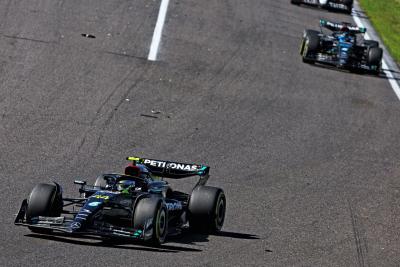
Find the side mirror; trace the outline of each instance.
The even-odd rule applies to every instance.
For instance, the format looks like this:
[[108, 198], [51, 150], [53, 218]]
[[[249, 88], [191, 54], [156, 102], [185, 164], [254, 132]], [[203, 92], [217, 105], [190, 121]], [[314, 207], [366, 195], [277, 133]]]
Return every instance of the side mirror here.
[[74, 184], [75, 184], [83, 186], [87, 184], [87, 182], [86, 181], [76, 180], [75, 179]]

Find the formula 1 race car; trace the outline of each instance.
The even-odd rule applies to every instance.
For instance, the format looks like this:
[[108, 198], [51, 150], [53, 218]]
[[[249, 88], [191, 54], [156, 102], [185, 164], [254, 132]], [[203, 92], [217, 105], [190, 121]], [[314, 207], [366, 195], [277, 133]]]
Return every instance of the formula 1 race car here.
[[330, 10], [338, 10], [343, 11], [349, 14], [351, 14], [354, 0], [291, 0], [291, 3], [294, 4], [298, 5], [303, 4], [312, 5], [316, 6]]
[[[371, 40], [366, 40], [362, 38], [357, 39], [357, 34], [362, 34], [366, 32], [366, 28], [355, 26], [345, 22], [341, 23], [336, 23], [320, 19], [321, 31], [309, 30], [305, 30], [303, 36], [300, 49], [300, 53], [304, 62], [310, 64], [319, 63], [331, 65], [352, 71], [367, 71], [375, 74], [379, 74], [381, 70], [381, 66], [383, 51], [378, 42]], [[332, 31], [331, 35], [323, 34], [322, 27], [326, 28]]]
[[[162, 244], [168, 235], [173, 235], [181, 233], [182, 229], [188, 227], [193, 230], [208, 233], [219, 231], [222, 227], [224, 222], [226, 205], [226, 199], [222, 189], [205, 185], [209, 177], [209, 166], [181, 163], [133, 157], [127, 157], [132, 163], [125, 168], [125, 174], [104, 174], [99, 176], [93, 185], [87, 185], [85, 181], [75, 181], [74, 183], [80, 185], [80, 198], [63, 198], [61, 186], [57, 183], [51, 184], [42, 183], [35, 186], [28, 199], [24, 199], [15, 220], [15, 224], [29, 227], [31, 231], [44, 234], [49, 234], [53, 232], [61, 232], [73, 235], [85, 235], [109, 237], [123, 237], [134, 240], [143, 240], [147, 243], [158, 245]], [[198, 175], [200, 178], [190, 194], [173, 190], [163, 178], [179, 179]]]

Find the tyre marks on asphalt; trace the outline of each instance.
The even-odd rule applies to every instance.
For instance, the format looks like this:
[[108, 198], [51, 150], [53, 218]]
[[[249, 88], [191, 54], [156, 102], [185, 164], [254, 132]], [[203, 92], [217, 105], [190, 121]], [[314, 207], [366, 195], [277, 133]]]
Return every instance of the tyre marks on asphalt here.
[[[142, 77], [144, 76], [148, 69], [146, 66], [139, 68], [136, 65], [132, 68], [131, 68], [121, 80], [99, 106], [90, 123], [90, 125], [84, 134], [78, 147], [76, 155], [80, 153], [83, 147], [87, 142], [89, 136], [96, 136], [94, 131], [99, 133], [95, 139], [94, 146], [90, 148], [89, 153], [93, 156], [101, 144], [104, 132], [110, 123], [115, 113], [121, 105], [132, 90], [142, 81]], [[133, 84], [126, 91], [122, 92], [122, 97], [120, 90], [126, 86], [132, 78], [133, 76], [138, 77], [134, 79]], [[118, 102], [114, 104], [114, 105], [109, 103], [113, 102], [113, 97], [118, 95]], [[135, 75], [135, 70], [141, 70], [138, 75]]]
[[[101, 129], [94, 146], [91, 152], [92, 156], [96, 153], [98, 149], [101, 145], [104, 134], [104, 132], [109, 125], [117, 110], [124, 102], [126, 98], [138, 85], [143, 79], [148, 69], [148, 66], [143, 66], [142, 70], [131, 86], [119, 97], [119, 100], [113, 108], [109, 110], [108, 114], [103, 120], [103, 116], [100, 116], [102, 110], [118, 91], [131, 79], [133, 74], [137, 68], [136, 65], [121, 81], [111, 92], [98, 109], [90, 124], [91, 126], [84, 134], [77, 150], [78, 154], [87, 141], [87, 137], [92, 130], [93, 126], [98, 125]], [[159, 12], [156, 24], [154, 31], [149, 53], [147, 60], [156, 61], [158, 52], [168, 8], [169, 0], [161, 0]], [[132, 57], [136, 59], [143, 60], [144, 58], [106, 51], [104, 53], [116, 56]], [[93, 127], [97, 129], [99, 127]]]
[[[86, 46], [79, 46], [79, 50], [87, 54], [93, 53], [98, 55], [108, 55], [121, 58], [121, 60], [129, 60], [129, 58], [138, 59], [133, 63], [134, 67], [130, 67], [130, 69], [121, 79], [121, 81], [115, 87], [108, 91], [95, 113], [92, 120], [86, 126], [84, 132], [77, 137], [76, 148], [77, 153], [74, 158], [75, 160], [77, 155], [85, 146], [88, 153], [90, 154], [94, 154], [101, 143], [104, 129], [106, 130], [116, 111], [123, 102], [125, 98], [124, 96], [130, 92], [145, 73], [148, 68], [146, 67], [143, 68], [136, 66], [145, 63], [146, 58], [119, 53], [102, 49], [96, 46], [94, 47], [84, 45]], [[21, 37], [15, 36], [2, 36], [5, 38], [21, 41], [48, 43], [44, 41]], [[56, 48], [62, 51], [78, 47], [75, 43], [69, 42], [65, 42]], [[139, 34], [144, 26], [141, 23], [134, 32]], [[55, 97], [59, 98], [58, 91], [55, 92]], [[53, 101], [46, 102], [49, 104], [53, 103]], [[141, 72], [136, 70], [144, 70]], [[125, 88], [129, 88], [127, 92]], [[87, 142], [90, 138], [91, 142]], [[128, 84], [134, 84], [131, 86]]]
[[358, 215], [355, 213], [354, 208], [349, 200], [348, 201], [349, 211], [351, 219], [353, 233], [355, 245], [356, 247], [357, 256], [357, 260], [358, 266], [363, 267], [369, 266], [368, 259], [368, 245], [364, 227], [363, 226]]
[[220, 87], [220, 86], [224, 81], [228, 80], [226, 77], [226, 75], [221, 75], [221, 73], [226, 72], [227, 72], [228, 66], [232, 64], [233, 63], [234, 65], [237, 58], [238, 58], [241, 48], [239, 45], [233, 52], [230, 57], [226, 59], [226, 61], [222, 63], [220, 67], [216, 70], [215, 75], [211, 77], [212, 82], [210, 88], [215, 89], [215, 87]]
[[133, 84], [124, 92], [118, 103], [112, 108], [102, 126], [102, 129], [97, 139], [97, 141], [93, 151], [92, 152], [92, 157], [96, 153], [101, 144], [104, 134], [105, 131], [110, 124], [112, 119], [115, 115], [116, 112], [125, 100], [128, 95], [143, 81], [143, 77], [144, 77], [148, 69], [146, 66], [135, 80]]
[[13, 39], [21, 40], [26, 41], [42, 43], [47, 44], [55, 44], [57, 43], [53, 41], [39, 40], [41, 39], [28, 38], [19, 36], [9, 35], [2, 35], [4, 38]]

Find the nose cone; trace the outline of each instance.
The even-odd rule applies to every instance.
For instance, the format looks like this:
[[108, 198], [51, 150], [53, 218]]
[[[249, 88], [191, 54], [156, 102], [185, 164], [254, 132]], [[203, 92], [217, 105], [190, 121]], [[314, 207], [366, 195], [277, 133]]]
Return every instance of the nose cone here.
[[70, 228], [71, 232], [79, 232], [79, 231], [82, 227], [82, 222], [80, 222], [75, 220], [71, 223]]
[[87, 222], [90, 221], [91, 217], [95, 215], [97, 212], [103, 208], [104, 204], [110, 201], [115, 197], [119, 195], [119, 193], [112, 192], [108, 191], [104, 191], [100, 190], [102, 191], [98, 191], [90, 197], [88, 199], [77, 215], [75, 217], [73, 222], [71, 223], [70, 228], [72, 232], [77, 232], [83, 229], [87, 226]]
[[103, 199], [95, 199], [89, 198], [89, 199], [81, 209], [77, 215], [75, 217], [73, 222], [71, 223], [70, 228], [72, 232], [77, 232], [85, 228], [87, 224], [87, 222], [93, 215], [94, 214], [103, 207], [104, 201]]

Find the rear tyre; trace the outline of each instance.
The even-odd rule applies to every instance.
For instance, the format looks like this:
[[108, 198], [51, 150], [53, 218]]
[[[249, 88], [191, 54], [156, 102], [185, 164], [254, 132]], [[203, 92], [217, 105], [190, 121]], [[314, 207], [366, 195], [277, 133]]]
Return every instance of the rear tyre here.
[[[165, 242], [168, 230], [168, 212], [166, 207], [164, 203], [161, 198], [151, 197], [153, 198], [146, 198], [139, 200], [139, 202], [136, 206], [134, 213], [133, 222], [133, 228], [138, 229], [144, 229], [152, 232], [150, 239], [145, 241], [150, 244], [158, 246]], [[147, 223], [149, 229], [145, 229]], [[149, 219], [151, 222], [149, 223]]]
[[[41, 216], [57, 217], [61, 215], [63, 205], [61, 192], [56, 191], [58, 186], [49, 184], [42, 183], [35, 186], [31, 192], [28, 201], [28, 205], [26, 215], [27, 222], [31, 223], [33, 218]], [[32, 232], [41, 233], [49, 233], [52, 231], [49, 229], [40, 229], [32, 227], [28, 227]]]
[[344, 0], [343, 3], [343, 4], [347, 6], [347, 8], [346, 13], [350, 14], [352, 13], [353, 1], [354, 0]]
[[303, 2], [301, 0], [291, 0], [291, 4], [299, 5]]
[[379, 47], [379, 43], [378, 41], [370, 40], [364, 40], [363, 42], [363, 46], [370, 48], [375, 47]]
[[368, 55], [367, 60], [368, 64], [372, 70], [372, 74], [379, 75], [381, 71], [381, 64], [383, 55], [383, 51], [382, 48], [377, 47], [373, 47], [368, 50]]
[[320, 44], [320, 41], [319, 32], [314, 30], [305, 30], [303, 35], [303, 39], [301, 44], [300, 51], [301, 56], [304, 63], [313, 64], [315, 63], [315, 60], [310, 58], [310, 55], [317, 52]]
[[226, 200], [225, 195], [222, 189], [214, 187], [206, 186], [197, 186], [193, 191], [190, 197], [189, 206], [188, 208], [189, 212], [188, 217], [189, 221], [189, 225], [192, 230], [202, 232], [209, 233], [213, 233], [221, 230], [223, 226], [224, 221], [225, 217], [226, 205]]
[[368, 64], [374, 66], [379, 66], [381, 63], [382, 58], [383, 54], [383, 52], [382, 48], [377, 47], [373, 47], [369, 49], [368, 54]]

